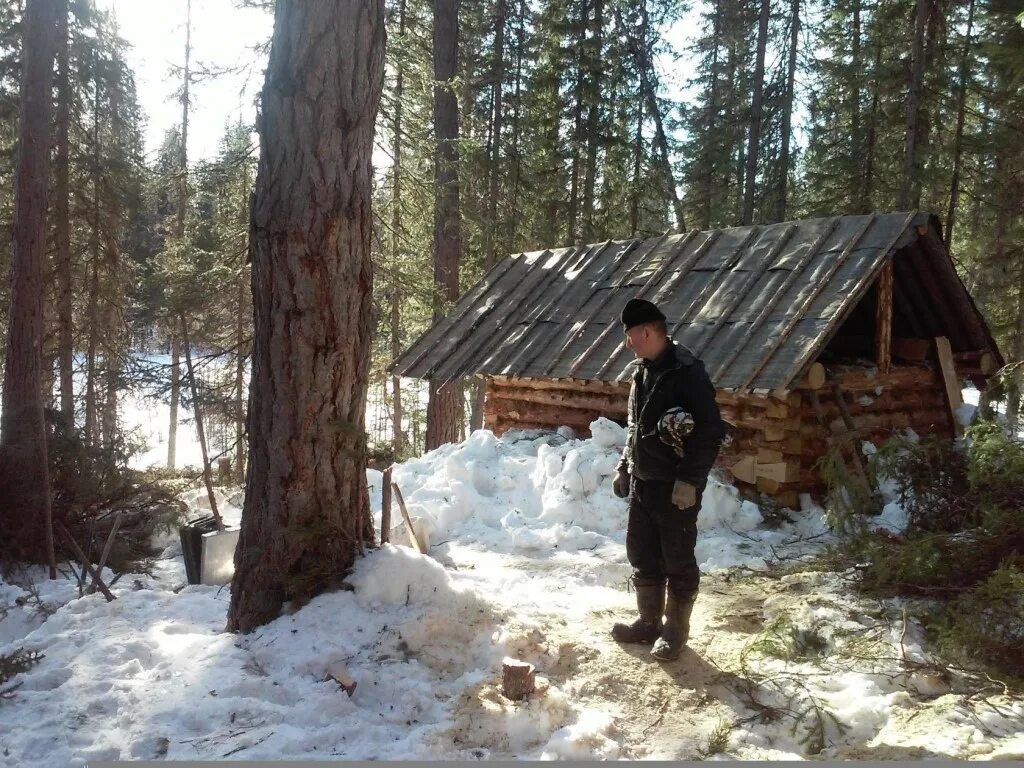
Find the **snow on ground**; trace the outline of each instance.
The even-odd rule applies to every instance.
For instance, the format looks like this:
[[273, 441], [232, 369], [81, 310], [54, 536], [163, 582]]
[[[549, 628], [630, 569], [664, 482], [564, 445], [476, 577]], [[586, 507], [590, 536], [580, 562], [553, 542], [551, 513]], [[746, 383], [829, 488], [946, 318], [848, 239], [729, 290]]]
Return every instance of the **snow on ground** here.
[[[170, 536], [151, 574], [122, 574], [109, 605], [99, 594], [79, 598], [70, 581], [48, 582], [35, 573], [36, 595], [12, 583], [0, 584], [0, 655], [20, 648], [43, 654], [41, 663], [0, 687], [0, 752], [11, 766], [75, 765], [114, 759], [325, 759], [646, 758], [692, 759], [715, 752], [750, 759], [1024, 756], [1024, 706], [1009, 696], [967, 697], [933, 665], [919, 626], [899, 621], [900, 606], [850, 597], [849, 574], [802, 572], [798, 561], [830, 538], [817, 507], [808, 501], [788, 519], [767, 525], [757, 504], [739, 499], [734, 488], [712, 479], [704, 498], [697, 552], [704, 573], [690, 648], [675, 664], [656, 664], [643, 648], [616, 645], [606, 630], [633, 610], [624, 551], [626, 503], [611, 494], [611, 480], [625, 434], [616, 424], [599, 419], [588, 441], [562, 434], [510, 433], [499, 439], [485, 430], [397, 467], [393, 476], [430, 547], [429, 557], [393, 543], [367, 553], [348, 580], [353, 590], [324, 594], [245, 637], [224, 633], [228, 588], [186, 585], [180, 548]], [[522, 703], [501, 696], [501, 660], [507, 656], [529, 661], [538, 668], [538, 691]], [[230, 523], [240, 514], [237, 490], [225, 489], [219, 501]], [[380, 520], [380, 474], [368, 472], [375, 519]], [[358, 684], [350, 697], [331, 676], [341, 666]], [[185, 497], [197, 513], [206, 502], [198, 489]], [[785, 559], [791, 573], [782, 577], [770, 566]]]

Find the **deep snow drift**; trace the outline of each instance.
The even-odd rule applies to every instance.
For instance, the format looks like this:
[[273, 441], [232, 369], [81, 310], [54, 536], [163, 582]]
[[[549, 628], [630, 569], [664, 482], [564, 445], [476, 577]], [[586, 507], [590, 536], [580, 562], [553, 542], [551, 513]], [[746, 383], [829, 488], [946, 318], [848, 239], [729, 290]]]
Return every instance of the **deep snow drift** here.
[[[395, 543], [367, 553], [348, 580], [353, 590], [325, 594], [247, 636], [224, 634], [228, 588], [186, 586], [179, 546], [170, 538], [152, 573], [123, 575], [114, 587], [118, 600], [108, 604], [99, 594], [80, 598], [70, 581], [35, 578], [36, 595], [15, 584], [0, 584], [0, 655], [21, 648], [43, 654], [42, 662], [3, 687], [11, 696], [0, 703], [0, 751], [9, 765], [41, 767], [117, 759], [518, 758], [698, 757], [724, 722], [727, 738], [716, 749], [743, 758], [915, 756], [1019, 756], [1024, 748], [1024, 707], [1014, 698], [981, 715], [946, 685], [906, 666], [929, 661], [919, 627], [893, 624], [878, 607], [850, 597], [842, 574], [800, 573], [769, 580], [765, 563], [813, 552], [829, 535], [813, 504], [768, 528], [757, 505], [738, 500], [735, 489], [712, 480], [704, 499], [697, 553], [705, 575], [690, 650], [676, 665], [659, 666], [640, 649], [619, 648], [606, 636], [609, 623], [632, 609], [624, 551], [625, 502], [612, 496], [610, 479], [625, 436], [620, 426], [599, 419], [589, 441], [568, 435], [510, 433], [500, 440], [485, 431], [397, 467], [393, 475], [431, 548], [429, 557]], [[798, 628], [824, 646], [822, 654], [874, 650], [841, 673], [824, 674], [812, 662], [762, 654], [754, 643], [784, 626]], [[500, 695], [500, 663], [506, 655], [529, 661], [539, 669], [538, 692], [524, 702], [510, 702]], [[837, 717], [820, 725], [784, 716], [810, 700]], [[329, 675], [340, 664], [358, 684], [350, 697]], [[372, 503], [379, 526], [380, 475], [370, 471]], [[898, 509], [889, 509], [888, 524], [898, 525]], [[237, 519], [239, 509], [227, 504], [227, 517]]]

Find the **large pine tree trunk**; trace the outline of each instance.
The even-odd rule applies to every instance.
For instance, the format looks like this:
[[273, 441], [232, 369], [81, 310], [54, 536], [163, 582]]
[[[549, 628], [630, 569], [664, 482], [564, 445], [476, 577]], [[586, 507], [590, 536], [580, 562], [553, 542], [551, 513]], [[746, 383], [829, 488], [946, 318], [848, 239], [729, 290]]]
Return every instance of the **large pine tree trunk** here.
[[748, 133], [748, 146], [746, 154], [744, 174], [745, 184], [741, 223], [745, 225], [753, 223], [757, 168], [759, 154], [761, 127], [763, 108], [764, 74], [770, 9], [770, 0], [761, 0], [755, 67]]
[[23, 17], [22, 77], [19, 107], [18, 148], [14, 182], [14, 207], [10, 277], [10, 304], [6, 345], [2, 407], [0, 416], [0, 511], [5, 540], [0, 548], [8, 558], [50, 563], [52, 577], [54, 564], [46, 435], [42, 394], [42, 366], [44, 282], [46, 251], [46, 222], [50, 165], [51, 90], [59, 13], [68, 13], [63, 0], [28, 0]]
[[248, 418], [249, 464], [240, 538], [236, 551], [227, 629], [247, 632], [275, 618], [286, 600], [301, 603], [341, 579], [373, 532], [365, 475], [366, 449], [364, 429], [371, 330], [372, 275], [370, 258], [373, 132], [384, 72], [384, 9], [382, 0], [307, 0], [276, 4], [274, 34], [261, 101], [259, 168], [250, 229], [254, 317], [254, 336]]
[[[459, 0], [434, 0], [433, 52], [435, 81], [434, 96], [434, 118], [437, 143], [435, 161], [434, 274], [436, 297], [434, 319], [440, 319], [444, 314], [444, 302], [454, 303], [459, 293], [459, 267], [461, 252], [461, 236], [456, 143], [458, 139], [458, 110], [454, 86], [457, 64]], [[427, 451], [460, 439], [462, 415], [461, 388], [455, 384], [440, 390], [440, 382], [431, 380], [429, 390], [426, 442]]]

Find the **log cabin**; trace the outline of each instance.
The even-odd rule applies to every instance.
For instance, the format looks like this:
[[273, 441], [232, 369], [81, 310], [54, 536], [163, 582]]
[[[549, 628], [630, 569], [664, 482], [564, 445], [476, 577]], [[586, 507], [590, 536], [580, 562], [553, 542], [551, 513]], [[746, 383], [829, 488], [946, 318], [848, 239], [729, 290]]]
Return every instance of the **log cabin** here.
[[618, 314], [631, 297], [653, 300], [668, 317], [669, 335], [704, 360], [735, 438], [721, 459], [742, 491], [772, 495], [781, 505], [794, 506], [799, 492], [819, 493], [823, 487], [814, 465], [833, 443], [845, 447], [851, 464], [863, 440], [879, 443], [902, 429], [953, 437], [961, 428], [956, 416], [963, 380], [970, 379], [980, 388], [1004, 362], [988, 326], [948, 257], [938, 217], [917, 211], [840, 216], [676, 234], [514, 254], [495, 265], [460, 301], [392, 364], [393, 372], [450, 386], [469, 375], [486, 381], [484, 425], [499, 435], [510, 429], [554, 429], [564, 425], [587, 437], [590, 423], [600, 415], [624, 424], [633, 356], [625, 347]]

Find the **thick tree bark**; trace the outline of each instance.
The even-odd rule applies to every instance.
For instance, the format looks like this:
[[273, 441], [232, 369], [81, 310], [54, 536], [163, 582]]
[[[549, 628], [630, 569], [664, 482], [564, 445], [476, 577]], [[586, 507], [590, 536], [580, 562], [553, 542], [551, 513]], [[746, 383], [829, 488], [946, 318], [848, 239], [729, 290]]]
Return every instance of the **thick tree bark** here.
[[746, 154], [744, 175], [745, 185], [741, 223], [745, 225], [753, 223], [757, 168], [759, 153], [763, 105], [764, 75], [770, 8], [770, 0], [761, 0], [755, 67], [748, 134], [748, 146]]
[[950, 186], [950, 195], [944, 237], [947, 249], [951, 248], [960, 190], [960, 180], [963, 146], [963, 138], [966, 108], [966, 97], [970, 79], [969, 67], [970, 61], [975, 4], [975, 0], [970, 0], [968, 14], [967, 26], [963, 52], [960, 65], [957, 117], [953, 151], [953, 167]]
[[781, 126], [779, 197], [776, 221], [786, 220], [788, 200], [788, 186], [790, 167], [790, 145], [792, 129], [792, 116], [795, 93], [795, 81], [798, 39], [800, 27], [800, 0], [791, 0], [790, 44], [788, 54], [785, 100]]
[[917, 0], [915, 18], [914, 34], [911, 52], [911, 80], [905, 108], [906, 114], [903, 171], [902, 181], [897, 206], [899, 210], [904, 211], [919, 207], [920, 201], [920, 190], [919, 139], [924, 73], [924, 41], [931, 0]]
[[3, 553], [10, 558], [50, 563], [52, 578], [54, 567], [46, 429], [43, 412], [42, 369], [44, 278], [46, 251], [46, 222], [50, 165], [50, 141], [53, 71], [59, 13], [68, 11], [63, 0], [28, 0], [23, 17], [22, 79], [19, 106], [18, 147], [14, 181], [14, 207], [10, 277], [10, 303], [4, 367], [2, 410], [0, 417], [0, 487], [4, 536]]
[[254, 318], [254, 336], [248, 418], [249, 464], [241, 531], [235, 562], [227, 629], [247, 632], [277, 617], [285, 601], [302, 603], [341, 579], [373, 532], [365, 475], [366, 456], [365, 415], [371, 333], [372, 273], [370, 259], [373, 133], [384, 73], [384, 9], [382, 0], [305, 0], [278, 3], [259, 119], [260, 160], [250, 228]]
[[[434, 263], [435, 302], [434, 320], [444, 317], [444, 303], [453, 303], [459, 295], [459, 268], [461, 253], [461, 234], [456, 143], [458, 139], [458, 107], [453, 86], [457, 65], [459, 0], [434, 0], [433, 52], [435, 81], [434, 96], [434, 118], [436, 138], [435, 173]], [[462, 415], [461, 387], [453, 385], [439, 392], [439, 382], [431, 381], [429, 387], [426, 444], [428, 450], [460, 439]]]
[[68, 13], [65, 7], [59, 15], [58, 30], [58, 66], [56, 130], [54, 218], [55, 244], [55, 268], [57, 285], [58, 363], [60, 387], [60, 410], [65, 423], [70, 426], [74, 424], [73, 351], [74, 353], [72, 266], [70, 235], [70, 167], [69, 136], [72, 90], [70, 78]]

